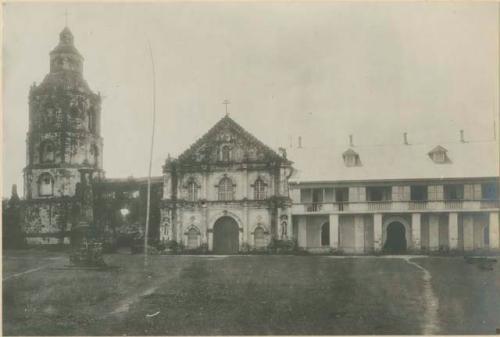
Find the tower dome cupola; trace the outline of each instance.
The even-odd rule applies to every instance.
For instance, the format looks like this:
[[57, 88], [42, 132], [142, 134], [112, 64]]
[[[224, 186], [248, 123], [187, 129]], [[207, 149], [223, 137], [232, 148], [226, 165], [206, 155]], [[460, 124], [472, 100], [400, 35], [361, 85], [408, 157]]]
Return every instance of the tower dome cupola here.
[[65, 27], [59, 35], [59, 44], [50, 53], [50, 72], [53, 73], [63, 71], [71, 71], [76, 72], [81, 74], [83, 71], [83, 58], [74, 45], [74, 38], [72, 33], [68, 27]]

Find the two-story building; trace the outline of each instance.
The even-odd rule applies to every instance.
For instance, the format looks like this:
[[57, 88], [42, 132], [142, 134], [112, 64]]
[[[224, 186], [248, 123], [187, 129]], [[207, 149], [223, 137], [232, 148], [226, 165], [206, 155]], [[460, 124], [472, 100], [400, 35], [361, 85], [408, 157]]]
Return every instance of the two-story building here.
[[406, 133], [402, 145], [372, 146], [354, 146], [351, 139], [350, 146], [315, 148], [299, 147], [288, 151], [297, 170], [289, 181], [290, 192], [293, 204], [293, 235], [298, 241], [299, 246], [312, 251], [323, 251], [336, 250], [348, 253], [370, 253], [383, 250], [391, 252], [412, 251], [499, 249], [499, 206], [498, 195], [499, 177], [498, 146], [497, 141], [481, 142], [465, 142], [462, 136], [459, 142], [440, 144], [408, 144]]

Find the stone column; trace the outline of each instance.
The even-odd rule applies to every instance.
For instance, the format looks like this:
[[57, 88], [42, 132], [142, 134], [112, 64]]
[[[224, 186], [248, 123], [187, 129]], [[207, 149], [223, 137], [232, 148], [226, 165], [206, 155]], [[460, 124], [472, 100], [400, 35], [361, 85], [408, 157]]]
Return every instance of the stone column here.
[[364, 220], [363, 215], [355, 215], [354, 218], [354, 244], [355, 248], [354, 248], [356, 253], [364, 253]]
[[421, 214], [419, 213], [413, 213], [412, 216], [412, 224], [411, 222], [412, 233], [411, 238], [412, 236], [412, 249], [416, 250], [420, 250], [421, 248]]
[[454, 213], [449, 213], [449, 249], [454, 250], [458, 248], [458, 239], [459, 235], [458, 226], [458, 215], [455, 211]]
[[248, 169], [245, 164], [244, 184], [243, 189], [243, 198], [244, 198], [253, 199], [249, 197], [249, 192], [248, 194], [249, 188], [249, 178]]
[[489, 217], [489, 248], [492, 249], [499, 249], [500, 245], [499, 230], [500, 232], [499, 225], [499, 212], [490, 212]]
[[294, 239], [293, 236], [293, 232], [292, 213], [292, 206], [291, 204], [287, 210], [288, 219], [287, 226], [287, 239], [289, 240]]
[[432, 250], [438, 250], [439, 246], [439, 215], [437, 214], [430, 214], [429, 217], [429, 249]]
[[383, 241], [382, 224], [382, 214], [374, 214], [373, 217], [373, 221], [374, 241], [374, 249], [376, 252], [382, 250]]
[[339, 247], [339, 215], [337, 214], [330, 214], [329, 217], [329, 230], [330, 238], [329, 236], [330, 243], [330, 247], [334, 249], [338, 249]]
[[209, 229], [208, 234], [208, 249], [209, 251], [213, 251], [213, 229]]
[[474, 246], [474, 230], [473, 221], [474, 219], [472, 215], [468, 214], [464, 214], [463, 219], [463, 234], [464, 250], [467, 251], [473, 250]]
[[296, 219], [298, 219], [298, 246], [303, 248], [307, 248], [307, 230], [306, 225], [307, 221], [306, 220], [306, 216], [300, 216]]
[[243, 222], [244, 220], [243, 227], [243, 231], [244, 229], [243, 236], [243, 242], [253, 246], [253, 243], [251, 239], [251, 227], [249, 223], [249, 210], [247, 202], [245, 200], [243, 210]]

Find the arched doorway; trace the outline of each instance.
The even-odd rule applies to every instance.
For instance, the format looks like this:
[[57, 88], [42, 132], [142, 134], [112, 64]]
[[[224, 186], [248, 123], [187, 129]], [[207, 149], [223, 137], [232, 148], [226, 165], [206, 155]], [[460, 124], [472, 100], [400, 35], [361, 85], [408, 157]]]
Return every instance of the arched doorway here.
[[213, 251], [217, 253], [226, 254], [236, 254], [239, 250], [239, 228], [237, 222], [232, 218], [228, 216], [223, 216], [216, 221], [214, 225], [213, 236]]
[[398, 252], [403, 252], [407, 250], [406, 231], [405, 226], [399, 222], [392, 222], [387, 226], [386, 239], [384, 246], [385, 251], [397, 253]]

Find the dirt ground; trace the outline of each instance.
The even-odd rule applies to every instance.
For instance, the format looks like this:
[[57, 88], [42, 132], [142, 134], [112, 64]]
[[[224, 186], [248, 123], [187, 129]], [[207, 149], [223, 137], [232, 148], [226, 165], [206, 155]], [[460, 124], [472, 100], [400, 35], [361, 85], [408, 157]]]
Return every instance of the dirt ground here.
[[494, 270], [483, 270], [459, 257], [387, 257], [277, 256], [151, 256], [149, 266], [144, 268], [142, 255], [114, 254], [105, 257], [107, 263], [115, 268], [104, 271], [69, 269], [66, 254], [31, 251], [4, 251], [3, 262], [3, 334], [8, 335], [191, 335], [321, 334], [494, 334], [496, 328], [500, 328], [500, 264], [495, 265]]

